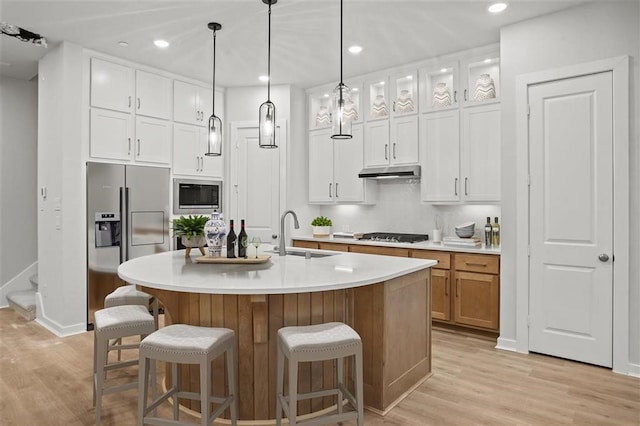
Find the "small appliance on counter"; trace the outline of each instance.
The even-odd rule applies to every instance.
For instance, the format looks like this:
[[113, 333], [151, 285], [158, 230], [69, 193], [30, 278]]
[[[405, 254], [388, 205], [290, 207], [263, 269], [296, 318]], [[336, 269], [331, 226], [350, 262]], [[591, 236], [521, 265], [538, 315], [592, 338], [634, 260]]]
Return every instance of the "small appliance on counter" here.
[[332, 234], [334, 238], [351, 239], [362, 239], [362, 238], [364, 234], [361, 232], [335, 232]]
[[388, 242], [409, 243], [413, 243], [430, 240], [428, 234], [420, 234], [400, 233], [378, 232], [372, 233], [364, 233], [362, 239], [365, 240], [379, 241]]

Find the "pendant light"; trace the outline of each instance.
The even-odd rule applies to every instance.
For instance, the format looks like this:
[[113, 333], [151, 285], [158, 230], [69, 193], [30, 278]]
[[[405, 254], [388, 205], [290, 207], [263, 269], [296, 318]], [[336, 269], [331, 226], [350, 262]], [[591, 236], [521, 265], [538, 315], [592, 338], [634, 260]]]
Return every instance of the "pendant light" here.
[[269, 6], [268, 13], [268, 77], [267, 84], [268, 92], [267, 100], [259, 107], [259, 148], [277, 148], [275, 136], [275, 106], [270, 99], [270, 57], [271, 35], [271, 5], [277, 3], [277, 0], [263, 0], [261, 1]]
[[332, 131], [331, 139], [352, 139], [352, 119], [345, 119], [345, 105], [351, 102], [351, 91], [349, 87], [344, 84], [343, 79], [343, 1], [340, 0], [340, 81], [334, 90], [333, 95]]
[[221, 156], [222, 152], [222, 123], [220, 118], [215, 115], [215, 57], [216, 35], [216, 31], [221, 30], [221, 24], [213, 22], [208, 24], [208, 28], [212, 30], [213, 38], [213, 65], [212, 82], [213, 86], [212, 93], [212, 114], [209, 118], [208, 125], [208, 136], [207, 151], [204, 155], [211, 156]]

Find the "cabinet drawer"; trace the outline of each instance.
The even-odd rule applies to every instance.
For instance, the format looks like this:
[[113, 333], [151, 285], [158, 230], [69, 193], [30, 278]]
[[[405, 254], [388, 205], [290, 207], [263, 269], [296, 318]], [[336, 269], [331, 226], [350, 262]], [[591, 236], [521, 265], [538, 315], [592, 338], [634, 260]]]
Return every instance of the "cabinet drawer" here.
[[349, 250], [349, 245], [347, 244], [335, 243], [319, 243], [319, 249], [324, 250], [330, 250], [335, 251], [348, 252]]
[[412, 250], [411, 257], [418, 258], [435, 260], [439, 263], [432, 268], [436, 269], [450, 269], [450, 253], [434, 251], [424, 250]]
[[486, 273], [499, 275], [499, 257], [491, 255], [461, 254], [455, 254], [455, 269], [459, 271], [465, 271]]
[[389, 247], [374, 246], [356, 245], [350, 245], [349, 251], [357, 253], [373, 254], [403, 257], [409, 257], [409, 250], [405, 249]]
[[313, 249], [318, 249], [319, 246], [317, 242], [300, 240], [294, 240], [293, 242], [293, 246], [295, 247]]

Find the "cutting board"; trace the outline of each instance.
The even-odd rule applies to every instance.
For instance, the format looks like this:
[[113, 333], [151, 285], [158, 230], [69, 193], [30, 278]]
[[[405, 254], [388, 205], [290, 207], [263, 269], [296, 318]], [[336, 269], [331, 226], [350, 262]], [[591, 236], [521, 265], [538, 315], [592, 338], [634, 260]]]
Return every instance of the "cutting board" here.
[[224, 257], [201, 256], [194, 259], [197, 263], [220, 264], [254, 264], [265, 263], [270, 259], [271, 255], [259, 255], [256, 259], [255, 255], [253, 256], [249, 256], [246, 258], [231, 258]]

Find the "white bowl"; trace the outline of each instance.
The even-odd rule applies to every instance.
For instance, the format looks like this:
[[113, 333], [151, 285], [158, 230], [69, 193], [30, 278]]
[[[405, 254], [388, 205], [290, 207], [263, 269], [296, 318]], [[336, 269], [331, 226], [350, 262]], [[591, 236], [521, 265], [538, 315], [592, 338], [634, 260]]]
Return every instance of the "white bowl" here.
[[456, 235], [460, 238], [469, 238], [473, 236], [474, 234], [474, 229], [460, 229], [456, 228], [455, 231]]

